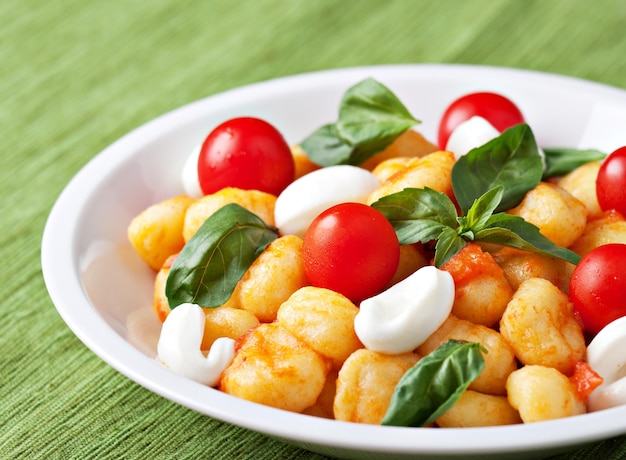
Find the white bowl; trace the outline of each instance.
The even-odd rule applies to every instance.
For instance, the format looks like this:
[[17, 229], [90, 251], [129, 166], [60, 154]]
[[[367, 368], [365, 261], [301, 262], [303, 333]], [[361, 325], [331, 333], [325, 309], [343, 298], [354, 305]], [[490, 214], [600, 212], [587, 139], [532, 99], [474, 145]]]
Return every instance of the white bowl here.
[[62, 193], [51, 212], [42, 239], [42, 264], [45, 281], [54, 304], [69, 327], [95, 354], [123, 374], [157, 394], [208, 416], [253, 430], [326, 455], [355, 458], [500, 458], [507, 455], [523, 458], [546, 456], [592, 442], [626, 433], [626, 406], [560, 420], [532, 424], [490, 428], [446, 429], [388, 427], [340, 422], [278, 410], [241, 400], [174, 374], [153, 360], [160, 325], [151, 309], [153, 272], [137, 258], [126, 239], [126, 229], [131, 218], [150, 204], [183, 192], [179, 175], [187, 156], [215, 124], [234, 116], [247, 115], [262, 117], [278, 127], [290, 143], [298, 142], [319, 126], [336, 119], [339, 100], [346, 89], [366, 77], [374, 77], [395, 92], [414, 115], [424, 122], [418, 129], [434, 141], [438, 122], [446, 106], [461, 94], [484, 89], [508, 95], [519, 105], [541, 146], [591, 147], [609, 151], [626, 143], [626, 91], [566, 77], [510, 69], [454, 65], [397, 65], [334, 70], [278, 79], [233, 90], [189, 104], [136, 129], [100, 153], [77, 174]]

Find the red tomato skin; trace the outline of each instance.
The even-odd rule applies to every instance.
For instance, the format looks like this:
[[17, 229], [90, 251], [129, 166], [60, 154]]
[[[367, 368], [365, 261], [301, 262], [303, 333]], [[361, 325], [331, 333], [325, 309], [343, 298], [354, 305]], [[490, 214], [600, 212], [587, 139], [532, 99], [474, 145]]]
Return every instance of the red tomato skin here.
[[509, 99], [497, 93], [485, 92], [477, 92], [465, 95], [459, 98], [450, 104], [444, 113], [439, 124], [438, 135], [438, 143], [441, 150], [445, 149], [450, 136], [457, 126], [467, 120], [474, 116], [479, 116], [487, 120], [500, 132], [520, 123], [524, 123], [525, 119], [519, 108]]
[[626, 216], [626, 146], [618, 149], [611, 153], [603, 162], [599, 170], [596, 182], [596, 190], [598, 201], [602, 210], [606, 211], [614, 209]]
[[623, 266], [626, 261], [626, 244], [614, 243], [600, 246], [593, 250], [583, 257], [576, 267], [572, 275], [569, 286], [569, 295], [575, 309], [578, 313], [585, 329], [593, 334], [597, 334], [604, 326], [617, 319], [626, 315], [626, 271]]
[[359, 302], [383, 291], [397, 270], [400, 254], [400, 246], [393, 227], [380, 212], [369, 206], [359, 203], [342, 203], [328, 209], [319, 215], [311, 224], [304, 237], [303, 258], [305, 273], [309, 282], [314, 286], [330, 289], [342, 294], [354, 302]]
[[247, 190], [257, 190], [277, 195], [294, 180], [295, 174], [294, 160], [289, 146], [279, 131], [266, 121], [252, 117], [240, 117], [225, 121], [209, 133], [202, 145], [198, 161], [198, 176], [201, 188], [205, 195], [214, 193], [225, 187], [234, 187]]

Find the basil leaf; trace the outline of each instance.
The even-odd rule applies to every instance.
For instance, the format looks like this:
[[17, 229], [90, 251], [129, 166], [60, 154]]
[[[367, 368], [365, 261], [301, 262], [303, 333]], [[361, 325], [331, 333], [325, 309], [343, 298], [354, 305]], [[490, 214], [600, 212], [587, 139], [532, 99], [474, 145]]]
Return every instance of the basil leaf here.
[[422, 189], [408, 188], [396, 193], [382, 197], [371, 206], [378, 210], [387, 218], [394, 228], [398, 237], [400, 244], [410, 244], [418, 242], [426, 243], [437, 238], [445, 227], [456, 227], [456, 209], [450, 200], [445, 194], [426, 187]]
[[405, 373], [398, 383], [393, 393], [389, 407], [382, 421], [383, 425], [403, 426], [412, 427], [425, 425], [434, 421], [454, 405], [461, 395], [467, 388], [480, 374], [484, 367], [484, 359], [481, 353], [487, 351], [478, 343], [472, 343], [449, 340], [434, 351], [423, 358]]
[[382, 145], [385, 144], [389, 145], [397, 137], [419, 122], [409, 112], [397, 96], [385, 86], [372, 78], [367, 78], [347, 90], [341, 102], [339, 112], [339, 119], [337, 123], [337, 128], [342, 138], [352, 145], [361, 146], [375, 141]]
[[435, 246], [434, 263], [435, 267], [439, 268], [460, 252], [467, 243], [465, 239], [458, 234], [456, 230], [450, 227], [445, 227], [439, 235]]
[[399, 136], [416, 124], [421, 123], [414, 118], [400, 101], [388, 88], [371, 78], [368, 78], [348, 89], [341, 100], [339, 111], [339, 118], [336, 123], [325, 125], [315, 131], [300, 143], [301, 148], [305, 151], [310, 160], [321, 166], [329, 166], [343, 164], [359, 165], [388, 146]]
[[494, 243], [529, 251], [541, 253], [562, 259], [571, 263], [576, 264], [580, 261], [580, 256], [572, 251], [557, 245], [540, 233], [539, 228], [520, 217], [504, 213], [499, 213], [491, 216], [484, 229], [475, 233], [475, 241], [490, 243]]
[[503, 211], [511, 208], [520, 203], [525, 194], [540, 182], [543, 172], [543, 164], [532, 132], [528, 124], [520, 124], [506, 130], [498, 137], [479, 147], [472, 150], [458, 159], [452, 170], [452, 182], [455, 195], [462, 210], [465, 214], [476, 198], [497, 186], [504, 186], [504, 192], [500, 203], [494, 211]]
[[252, 263], [268, 244], [277, 238], [278, 230], [269, 226], [259, 217], [237, 204], [228, 204], [221, 208], [207, 219], [185, 246], [172, 265], [167, 279], [165, 292], [171, 309], [183, 303], [195, 303], [207, 309], [223, 305], [230, 297], [237, 283]]
[[368, 142], [354, 146], [348, 163], [354, 165], [359, 165], [371, 157], [387, 148], [397, 137], [396, 135], [392, 138], [386, 138], [372, 139]]
[[300, 146], [306, 152], [308, 157], [315, 163], [321, 166], [329, 166], [343, 164], [349, 164], [355, 148], [347, 143], [340, 137], [335, 124], [327, 124], [318, 129], [301, 142]]
[[466, 230], [470, 230], [474, 233], [484, 228], [487, 222], [501, 201], [504, 188], [501, 186], [497, 186], [488, 191], [476, 200], [472, 205], [465, 216], [458, 219], [461, 227], [459, 234], [463, 234]]
[[578, 167], [590, 162], [604, 159], [607, 153], [592, 149], [583, 150], [564, 148], [544, 148], [545, 158], [545, 167], [543, 179], [562, 176], [567, 174]]

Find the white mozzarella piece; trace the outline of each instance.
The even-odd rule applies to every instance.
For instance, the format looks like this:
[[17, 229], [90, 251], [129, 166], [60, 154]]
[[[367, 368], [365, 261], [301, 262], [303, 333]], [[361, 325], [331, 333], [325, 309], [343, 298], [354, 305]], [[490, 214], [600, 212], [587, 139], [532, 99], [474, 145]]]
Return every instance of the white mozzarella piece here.
[[205, 316], [201, 307], [195, 304], [186, 303], [178, 306], [171, 311], [163, 324], [157, 347], [158, 357], [163, 364], [175, 372], [205, 385], [216, 386], [222, 373], [233, 360], [235, 353], [235, 341], [229, 338], [222, 337], [215, 340], [206, 358], [201, 350], [201, 345], [204, 332]]
[[596, 335], [587, 348], [587, 362], [603, 379], [603, 383], [590, 394], [588, 400], [590, 410], [595, 411], [626, 404], [626, 353], [626, 316], [612, 322], [606, 326]]
[[361, 302], [359, 311], [354, 320], [355, 332], [366, 348], [373, 351], [390, 354], [396, 354], [413, 351], [441, 326], [451, 312], [454, 301], [455, 289], [453, 278], [449, 273], [432, 266], [427, 266], [418, 270], [411, 275], [380, 294]]
[[283, 235], [292, 234], [303, 238], [311, 222], [323, 211], [337, 204], [348, 202], [366, 203], [368, 196], [381, 185], [376, 177], [369, 171], [359, 167], [347, 165], [340, 165], [322, 168], [307, 174], [293, 182], [278, 196], [275, 206], [275, 224]]
[[198, 160], [201, 148], [199, 145], [189, 156], [183, 168], [181, 176], [181, 180], [184, 192], [191, 198], [201, 198], [204, 194], [200, 186], [198, 174]]
[[457, 159], [466, 154], [471, 150], [478, 147], [499, 136], [499, 131], [495, 128], [485, 119], [478, 116], [474, 116], [457, 126], [450, 136], [446, 146], [446, 150], [454, 153]]

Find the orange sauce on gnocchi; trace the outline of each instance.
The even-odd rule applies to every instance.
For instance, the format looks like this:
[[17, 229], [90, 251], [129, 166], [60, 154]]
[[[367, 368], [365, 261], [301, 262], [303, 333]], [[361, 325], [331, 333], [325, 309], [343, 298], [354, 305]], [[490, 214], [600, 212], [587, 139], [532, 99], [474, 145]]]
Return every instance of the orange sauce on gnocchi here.
[[491, 255], [483, 251], [479, 245], [473, 243], [469, 243], [454, 257], [441, 267], [451, 274], [455, 282], [455, 286], [459, 288], [478, 278], [486, 276], [496, 278], [502, 277], [502, 270]]

